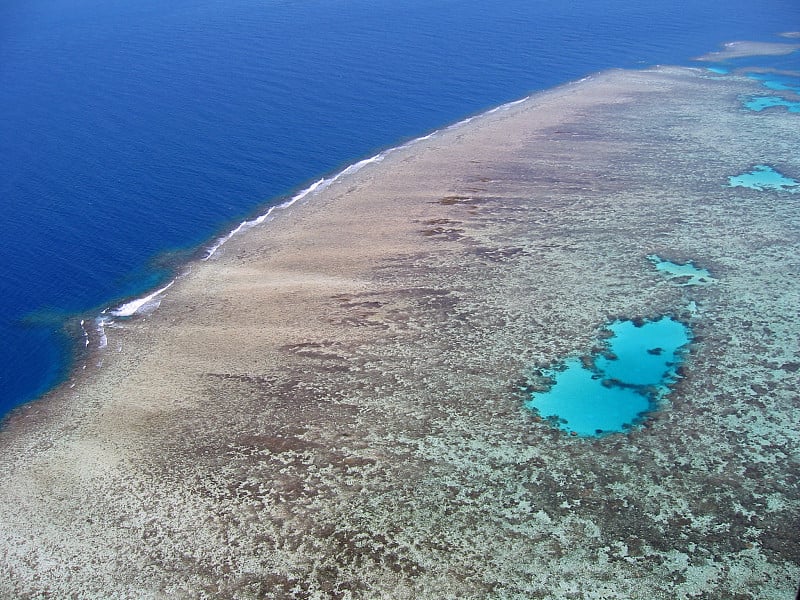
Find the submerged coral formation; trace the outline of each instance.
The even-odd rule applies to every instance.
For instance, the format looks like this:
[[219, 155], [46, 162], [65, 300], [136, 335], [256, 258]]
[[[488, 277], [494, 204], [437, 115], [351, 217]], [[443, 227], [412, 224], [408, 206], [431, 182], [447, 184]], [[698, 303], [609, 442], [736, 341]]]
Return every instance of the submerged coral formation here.
[[[763, 163], [779, 165], [786, 177], [799, 178], [797, 117], [786, 111], [742, 111], [739, 99], [758, 88], [755, 81], [697, 70], [661, 68], [634, 72], [609, 72], [541, 94], [398, 150], [233, 238], [164, 293], [158, 311], [107, 330], [108, 344], [56, 394], [17, 412], [0, 434], [0, 502], [9, 509], [0, 516], [0, 593], [3, 597], [270, 598], [789, 598], [800, 578], [800, 456], [797, 439], [799, 349], [796, 299], [800, 296], [800, 195], [725, 186], [726, 178]], [[594, 342], [595, 327], [637, 316], [648, 323], [688, 306], [677, 318], [692, 321], [693, 344], [665, 405], [627, 435], [572, 438], [525, 409], [530, 390], [521, 390], [532, 365], [549, 365]], [[669, 256], [674, 266], [698, 260], [718, 279], [714, 285], [683, 286], [653, 269], [646, 256]]]

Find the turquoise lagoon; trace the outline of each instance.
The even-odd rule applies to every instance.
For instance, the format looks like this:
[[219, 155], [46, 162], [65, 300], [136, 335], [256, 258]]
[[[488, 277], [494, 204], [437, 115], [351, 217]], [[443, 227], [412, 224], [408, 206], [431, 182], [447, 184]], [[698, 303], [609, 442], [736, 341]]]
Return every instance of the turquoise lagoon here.
[[800, 102], [791, 101], [777, 96], [757, 96], [759, 97], [754, 97], [745, 102], [745, 107], [756, 112], [760, 112], [765, 109], [775, 107], [786, 107], [789, 112], [800, 113]]
[[692, 338], [688, 326], [673, 318], [665, 316], [657, 320], [642, 322], [627, 320], [616, 321], [605, 328], [611, 335], [604, 350], [585, 358], [569, 358], [558, 366], [543, 373], [552, 383], [549, 390], [532, 394], [526, 406], [565, 431], [580, 436], [594, 436], [623, 431], [641, 421], [645, 413], [655, 408], [660, 398], [669, 392], [670, 386], [677, 378], [677, 368], [682, 360], [683, 350]]
[[[794, 98], [800, 94], [800, 73], [795, 68], [795, 62], [783, 66], [791, 68], [778, 68], [774, 67], [765, 70], [762, 65], [757, 66], [753, 65], [749, 68], [745, 65], [733, 70], [734, 73], [746, 75], [750, 79], [760, 82], [763, 87], [773, 92], [784, 93], [785, 98], [780, 95], [747, 96], [741, 100], [747, 109], [758, 112], [769, 108], [782, 107], [793, 113], [800, 113], [800, 101]], [[712, 73], [723, 75], [731, 73], [732, 69], [720, 66], [706, 67]]]
[[[795, 74], [781, 73], [752, 73], [747, 76], [760, 82], [764, 87], [772, 91], [779, 92], [788, 92], [792, 94], [800, 94], [800, 79]], [[800, 113], [800, 101], [792, 100], [776, 95], [770, 95], [766, 96], [753, 96], [744, 102], [745, 107], [756, 112], [760, 112], [768, 108], [779, 107], [785, 107], [789, 112]]]
[[759, 73], [755, 74], [750, 74], [749, 77], [763, 83], [761, 84], [768, 89], [775, 91], [788, 91], [800, 93], [800, 80], [795, 76], [790, 76], [786, 74], [772, 73]]
[[661, 258], [657, 255], [653, 254], [646, 257], [655, 267], [658, 271], [680, 285], [689, 286], [707, 285], [716, 281], [711, 276], [708, 270], [696, 266], [690, 261], [684, 264], [678, 264]]
[[799, 184], [796, 180], [785, 176], [766, 165], [756, 165], [752, 171], [736, 176], [729, 177], [729, 187], [743, 187], [761, 191], [769, 190], [778, 191], [787, 191], [796, 192]]

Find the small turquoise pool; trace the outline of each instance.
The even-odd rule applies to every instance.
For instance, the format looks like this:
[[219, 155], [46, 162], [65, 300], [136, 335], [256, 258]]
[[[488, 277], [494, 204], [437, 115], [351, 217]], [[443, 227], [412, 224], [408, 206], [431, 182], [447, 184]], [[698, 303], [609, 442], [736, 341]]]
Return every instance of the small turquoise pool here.
[[761, 82], [765, 88], [775, 91], [788, 91], [796, 93], [800, 93], [800, 78], [786, 73], [752, 73], [747, 76]]
[[710, 274], [708, 270], [695, 266], [692, 261], [682, 264], [678, 264], [661, 258], [657, 255], [653, 254], [646, 257], [654, 266], [661, 273], [677, 283], [684, 286], [697, 286], [708, 285], [716, 281]]
[[[758, 81], [766, 88], [775, 92], [789, 92], [795, 94], [800, 94], [800, 80], [795, 73], [783, 72], [784, 73], [772, 72], [768, 73], [752, 73], [747, 76]], [[800, 113], [800, 102], [782, 97], [778, 95], [772, 95], [768, 96], [755, 96], [750, 98], [744, 102], [745, 107], [756, 112], [760, 112], [768, 108], [779, 107], [785, 107], [789, 112], [796, 113]]]
[[785, 107], [789, 112], [800, 113], [800, 102], [787, 100], [787, 99], [777, 96], [755, 96], [744, 102], [745, 107], [756, 112], [760, 112], [765, 109], [775, 107]]
[[767, 165], [756, 165], [752, 171], [736, 176], [729, 177], [729, 187], [743, 187], [761, 191], [769, 190], [778, 191], [788, 191], [795, 192], [799, 183], [794, 179], [787, 177], [776, 171], [771, 167]]
[[677, 368], [682, 360], [683, 350], [691, 338], [689, 327], [677, 320], [666, 316], [657, 320], [642, 322], [627, 320], [616, 321], [608, 326], [607, 330], [611, 335], [603, 351], [585, 358], [570, 358], [542, 374], [553, 383], [547, 391], [533, 392], [526, 406], [566, 432], [581, 436], [597, 436], [626, 430], [641, 421], [644, 415], [655, 407], [659, 399], [669, 391], [669, 386], [677, 379]]

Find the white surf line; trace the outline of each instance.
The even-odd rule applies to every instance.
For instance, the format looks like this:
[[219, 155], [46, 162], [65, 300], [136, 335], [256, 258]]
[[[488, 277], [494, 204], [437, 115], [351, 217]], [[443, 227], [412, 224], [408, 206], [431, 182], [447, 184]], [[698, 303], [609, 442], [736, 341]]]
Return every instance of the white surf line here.
[[99, 337], [98, 344], [98, 349], [103, 349], [107, 347], [108, 341], [107, 336], [105, 332], [105, 326], [113, 323], [114, 321], [105, 316], [106, 311], [104, 310], [100, 317], [95, 320], [96, 330]]
[[[168, 284], [152, 293], [121, 305], [116, 308], [110, 310], [106, 309], [94, 320], [95, 328], [98, 337], [97, 348], [102, 349], [108, 346], [108, 337], [106, 334], [106, 328], [114, 324], [114, 320], [110, 317], [131, 317], [153, 301], [159, 299], [158, 297], [169, 289], [176, 280], [172, 279]], [[89, 346], [89, 335], [84, 328], [84, 332], [86, 339], [86, 345]], [[83, 321], [81, 321], [81, 327], [83, 327]]]
[[529, 96], [503, 104], [479, 114], [471, 116], [457, 122], [381, 152], [369, 158], [364, 159], [346, 167], [332, 177], [320, 179], [301, 191], [284, 203], [270, 207], [264, 214], [250, 220], [243, 221], [231, 231], [220, 237], [206, 250], [206, 255], [200, 260], [208, 261], [225, 243], [238, 234], [261, 224], [270, 219], [274, 211], [288, 208], [297, 202], [310, 195], [318, 194], [343, 177], [353, 174], [370, 164], [380, 162], [388, 155], [396, 150], [408, 148], [413, 145], [433, 138], [442, 132], [458, 128], [482, 116], [505, 110], [529, 100], [533, 96]]
[[[153, 303], [162, 294], [174, 284], [176, 280], [174, 279], [165, 286], [143, 297], [132, 300], [121, 305], [114, 309], [104, 309], [94, 321], [98, 340], [97, 346], [100, 350], [106, 348], [108, 344], [108, 339], [105, 331], [106, 327], [114, 325], [114, 321], [112, 317], [130, 317], [134, 315], [147, 305]], [[84, 326], [84, 321], [81, 321], [81, 326], [84, 332], [87, 347], [89, 344], [89, 335]]]
[[208, 249], [206, 254], [201, 260], [207, 262], [217, 251], [222, 246], [233, 237], [238, 234], [268, 221], [274, 211], [288, 208], [294, 204], [310, 195], [316, 195], [343, 177], [356, 173], [368, 164], [380, 162], [395, 148], [392, 148], [369, 158], [361, 160], [347, 167], [332, 177], [320, 179], [298, 193], [282, 204], [270, 207], [267, 212], [251, 220], [244, 221], [227, 234], [217, 239], [215, 243]]
[[532, 96], [527, 96], [517, 100], [511, 101], [486, 111], [485, 115], [493, 114], [498, 112], [507, 110], [515, 106], [523, 103], [529, 100]]
[[172, 280], [170, 283], [146, 296], [128, 302], [108, 312], [110, 314], [117, 317], [129, 317], [134, 315], [143, 307], [154, 300], [174, 284], [176, 280]]
[[225, 235], [218, 238], [207, 250], [207, 254], [200, 260], [205, 261], [210, 259], [222, 245], [236, 235], [260, 224], [267, 220], [276, 209], [285, 209], [306, 196], [314, 192], [325, 183], [325, 179], [320, 179], [294, 196], [288, 201], [281, 204], [269, 208], [266, 213], [248, 221], [244, 221], [231, 231]]
[[[511, 101], [454, 123], [381, 152], [373, 156], [350, 165], [331, 177], [319, 179], [293, 196], [286, 202], [271, 207], [263, 214], [253, 219], [244, 221], [228, 233], [220, 237], [207, 249], [206, 254], [201, 260], [207, 261], [229, 240], [236, 235], [270, 220], [274, 211], [286, 209], [310, 195], [318, 194], [343, 177], [356, 173], [369, 164], [378, 163], [391, 153], [400, 149], [404, 149], [416, 144], [436, 137], [441, 133], [453, 130], [469, 123], [478, 118], [511, 108], [528, 101], [537, 94], [533, 93], [517, 100]], [[177, 279], [173, 279], [170, 283], [148, 295], [125, 303], [113, 310], [105, 309], [95, 321], [98, 338], [98, 348], [102, 349], [107, 347], [108, 341], [105, 328], [114, 324], [114, 320], [107, 316], [124, 317], [131, 317], [156, 299], [173, 285]], [[581, 83], [592, 78], [588, 76], [570, 83]], [[89, 344], [88, 334], [84, 329], [87, 347]]]

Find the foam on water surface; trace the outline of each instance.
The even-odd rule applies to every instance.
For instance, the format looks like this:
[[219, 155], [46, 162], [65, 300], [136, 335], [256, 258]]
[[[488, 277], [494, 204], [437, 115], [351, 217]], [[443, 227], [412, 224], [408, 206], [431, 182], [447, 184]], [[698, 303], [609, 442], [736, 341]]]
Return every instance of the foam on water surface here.
[[145, 309], [154, 303], [160, 301], [160, 296], [174, 284], [174, 280], [165, 286], [145, 296], [129, 301], [110, 311], [110, 314], [119, 317], [130, 317]]
[[736, 176], [729, 177], [729, 187], [743, 187], [761, 191], [785, 191], [796, 192], [800, 184], [795, 180], [785, 176], [767, 165], [756, 165], [752, 171]]

